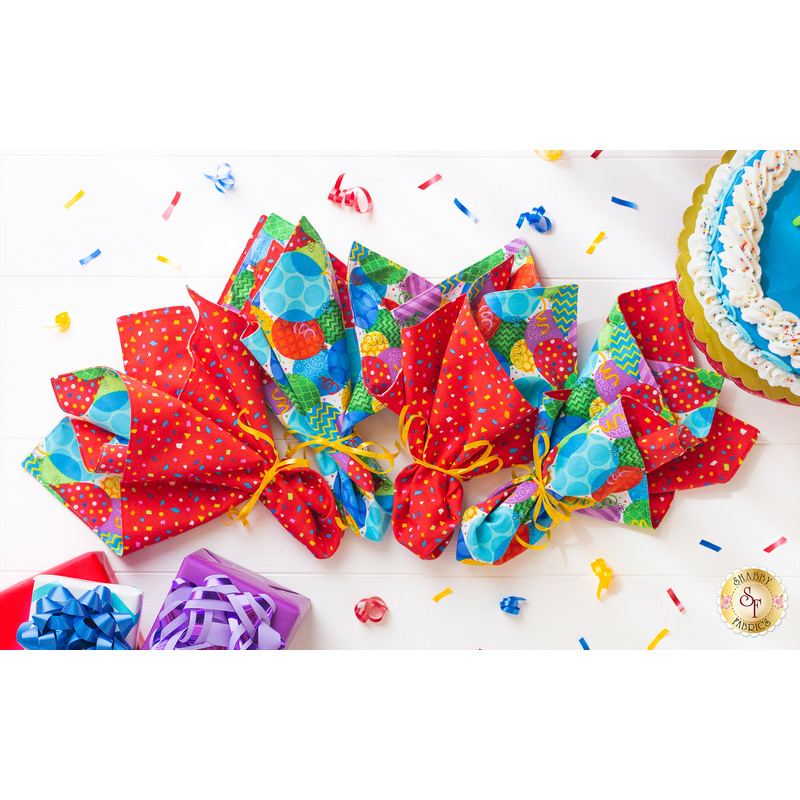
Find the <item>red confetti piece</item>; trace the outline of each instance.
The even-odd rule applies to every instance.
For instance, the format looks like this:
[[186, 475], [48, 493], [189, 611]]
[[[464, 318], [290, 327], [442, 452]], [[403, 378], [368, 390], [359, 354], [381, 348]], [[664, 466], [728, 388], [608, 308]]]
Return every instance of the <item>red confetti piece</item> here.
[[[368, 213], [372, 208], [372, 202], [371, 197], [367, 190], [362, 187], [353, 187], [342, 190], [341, 185], [345, 173], [342, 173], [338, 178], [328, 197], [330, 201], [354, 208], [359, 214]], [[363, 192], [367, 205], [362, 208], [360, 201], [360, 197], [359, 192]]]
[[768, 547], [764, 548], [764, 552], [770, 553], [778, 547], [786, 543], [787, 541], [786, 537], [781, 537], [770, 545]]
[[673, 590], [669, 587], [666, 591], [680, 612], [682, 612], [685, 610], [683, 605], [677, 597]]
[[602, 152], [602, 150], [595, 150], [591, 155], [591, 156], [593, 159], [597, 159], [598, 157]]
[[428, 188], [435, 183], [442, 179], [441, 175], [437, 173], [418, 187], [420, 190], [424, 190]]
[[363, 599], [358, 602], [354, 609], [355, 616], [363, 623], [369, 622], [378, 622], [382, 620], [388, 609], [384, 601], [376, 596]]
[[170, 216], [176, 205], [180, 199], [181, 195], [180, 191], [176, 191], [173, 199], [167, 209], [163, 212], [162, 216], [164, 220], [168, 220]]

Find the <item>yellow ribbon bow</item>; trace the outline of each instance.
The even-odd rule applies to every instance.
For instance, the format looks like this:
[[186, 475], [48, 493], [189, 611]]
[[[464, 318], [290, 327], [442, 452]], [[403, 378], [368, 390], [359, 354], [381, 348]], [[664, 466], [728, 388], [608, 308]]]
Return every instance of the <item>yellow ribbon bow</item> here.
[[[308, 445], [315, 453], [327, 448], [349, 456], [366, 470], [376, 475], [386, 476], [393, 467], [395, 458], [399, 455], [400, 444], [395, 442], [399, 452], [392, 453], [388, 448], [373, 441], [362, 441], [360, 445], [353, 447], [346, 444], [356, 435], [355, 433], [348, 437], [342, 437], [335, 439], [326, 439], [319, 436], [307, 437], [297, 445], [286, 451], [288, 458]], [[368, 464], [363, 458], [389, 461], [389, 466], [383, 469]], [[288, 433], [298, 437], [306, 435], [289, 428]], [[369, 445], [382, 449], [384, 453], [376, 453], [368, 449]]]
[[609, 588], [610, 581], [613, 575], [611, 568], [607, 567], [603, 558], [599, 558], [590, 564], [599, 581], [597, 596], [598, 600], [600, 599], [602, 591]]
[[409, 406], [404, 406], [399, 417], [399, 434], [402, 445], [416, 464], [448, 475], [460, 480], [478, 468], [486, 466], [494, 460], [498, 463], [494, 468], [484, 474], [492, 474], [503, 467], [502, 459], [498, 456], [490, 454], [494, 446], [486, 440], [482, 440], [466, 444], [463, 449], [464, 453], [481, 448], [485, 449], [482, 454], [468, 465], [460, 467], [446, 468], [428, 462], [417, 456], [412, 452], [408, 443], [409, 431], [414, 418], [422, 420], [428, 429], [428, 421], [419, 414], [407, 414]]
[[[248, 502], [242, 508], [235, 512], [233, 507], [227, 511], [227, 515], [234, 523], [240, 521], [246, 528], [249, 524], [247, 518], [264, 490], [272, 482], [279, 472], [291, 468], [310, 467], [309, 461], [305, 459], [287, 458], [279, 459], [274, 440], [270, 435], [249, 426], [242, 421], [243, 410], [238, 417], [238, 424], [242, 429], [256, 438], [267, 442], [271, 449], [275, 460], [272, 465], [264, 470], [259, 486]], [[338, 517], [334, 517], [342, 528], [343, 526]]]
[[[544, 468], [544, 462], [550, 448], [549, 436], [543, 432], [538, 432], [533, 442], [533, 459], [532, 466], [515, 467], [513, 471], [515, 485], [524, 481], [533, 482], [536, 486], [531, 517], [534, 527], [547, 535], [543, 545], [532, 545], [526, 542], [517, 535], [515, 537], [520, 544], [529, 549], [536, 550], [544, 549], [550, 541], [552, 529], [570, 518], [574, 510], [589, 507], [595, 503], [592, 499], [569, 497], [558, 499], [550, 491], [548, 487], [551, 481]], [[543, 510], [551, 520], [550, 526], [542, 527], [538, 522], [538, 518]], [[527, 474], [520, 476], [514, 474], [517, 469], [525, 470]], [[542, 447], [538, 447], [540, 436]]]
[[68, 312], [59, 312], [54, 319], [56, 325], [46, 326], [45, 327], [50, 329], [58, 327], [62, 332], [67, 330], [70, 326], [71, 322]]

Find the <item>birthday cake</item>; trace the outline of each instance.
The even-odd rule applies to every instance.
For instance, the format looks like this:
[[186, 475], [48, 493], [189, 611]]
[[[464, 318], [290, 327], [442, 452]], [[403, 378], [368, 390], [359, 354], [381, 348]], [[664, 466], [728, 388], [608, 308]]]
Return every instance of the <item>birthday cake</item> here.
[[695, 191], [694, 202], [684, 216], [685, 228], [679, 240], [681, 254], [678, 261], [679, 283], [687, 317], [694, 323], [694, 335], [713, 363], [744, 389], [781, 401], [800, 405], [800, 203], [800, 151], [731, 150], [707, 175], [706, 182]]

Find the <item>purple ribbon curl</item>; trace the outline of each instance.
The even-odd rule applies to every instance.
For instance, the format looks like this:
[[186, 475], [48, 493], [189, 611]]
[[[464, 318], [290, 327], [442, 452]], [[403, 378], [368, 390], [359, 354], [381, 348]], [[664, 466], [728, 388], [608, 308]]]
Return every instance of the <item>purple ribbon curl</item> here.
[[190, 649], [241, 650], [245, 649], [276, 650], [285, 648], [285, 642], [278, 632], [270, 626], [276, 605], [268, 595], [239, 591], [228, 576], [220, 574], [206, 577], [200, 586], [181, 578], [176, 578], [158, 616], [157, 626], [151, 635], [148, 647], [154, 650]]

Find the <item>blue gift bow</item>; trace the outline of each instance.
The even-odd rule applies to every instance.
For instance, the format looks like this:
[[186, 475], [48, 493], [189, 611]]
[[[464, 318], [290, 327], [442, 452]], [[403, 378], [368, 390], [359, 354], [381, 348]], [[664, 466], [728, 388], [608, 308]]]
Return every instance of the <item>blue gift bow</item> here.
[[233, 189], [235, 185], [235, 178], [232, 176], [230, 164], [226, 162], [218, 165], [216, 175], [211, 175], [203, 173], [205, 177], [213, 181], [217, 191], [224, 194], [226, 189]]
[[549, 231], [552, 224], [550, 220], [545, 215], [545, 209], [542, 205], [537, 208], [532, 208], [531, 212], [525, 212], [519, 216], [516, 227], [521, 228], [523, 221], [527, 221], [529, 225], [531, 225], [538, 231], [543, 233]]
[[17, 641], [25, 650], [132, 650], [124, 639], [135, 625], [133, 614], [114, 612], [111, 591], [107, 586], [100, 585], [76, 598], [65, 586], [55, 586], [46, 596], [37, 599], [32, 620], [21, 624], [17, 632]]

